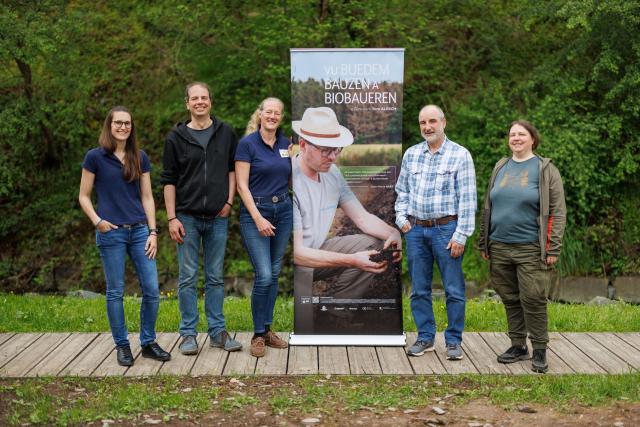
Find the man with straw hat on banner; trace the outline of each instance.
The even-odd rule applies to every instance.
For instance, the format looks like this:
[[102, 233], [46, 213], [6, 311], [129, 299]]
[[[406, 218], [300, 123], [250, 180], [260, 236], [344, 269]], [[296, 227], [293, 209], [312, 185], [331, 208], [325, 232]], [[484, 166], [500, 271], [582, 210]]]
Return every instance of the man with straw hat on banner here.
[[[345, 127], [340, 125], [334, 111], [328, 107], [306, 108], [301, 121], [292, 122], [293, 131], [299, 136], [300, 153], [292, 160], [294, 227], [294, 262], [296, 266], [296, 282], [303, 276], [315, 281], [336, 278], [331, 295], [335, 298], [358, 298], [367, 292], [375, 275], [382, 273], [388, 268], [388, 261], [375, 262], [369, 258], [383, 249], [402, 249], [400, 232], [365, 209], [349, 187], [338, 167], [334, 164], [342, 149], [353, 143], [353, 134]], [[338, 206], [363, 234], [327, 238]], [[401, 260], [401, 251], [393, 254], [393, 262]], [[307, 291], [312, 289], [309, 282]]]

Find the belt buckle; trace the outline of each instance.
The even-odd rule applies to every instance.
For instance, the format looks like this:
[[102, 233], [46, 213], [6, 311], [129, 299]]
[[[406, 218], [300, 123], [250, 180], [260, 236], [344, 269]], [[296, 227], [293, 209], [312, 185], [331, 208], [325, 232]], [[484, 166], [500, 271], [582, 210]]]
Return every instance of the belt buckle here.
[[131, 229], [132, 227], [132, 225], [130, 224], [123, 224], [122, 227], [127, 229]]
[[272, 196], [271, 200], [273, 204], [274, 203], [278, 203], [279, 199], [278, 196]]

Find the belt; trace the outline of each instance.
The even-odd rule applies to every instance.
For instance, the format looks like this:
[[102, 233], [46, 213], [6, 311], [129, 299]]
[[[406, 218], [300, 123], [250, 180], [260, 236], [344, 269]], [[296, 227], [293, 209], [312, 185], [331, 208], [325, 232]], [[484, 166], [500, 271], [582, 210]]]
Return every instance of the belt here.
[[280, 195], [269, 196], [259, 197], [253, 197], [253, 200], [257, 203], [263, 203], [270, 202], [275, 204], [278, 203], [285, 201], [289, 197], [288, 193], [284, 193]]
[[147, 223], [145, 222], [137, 222], [139, 223], [125, 224], [115, 224], [120, 228], [124, 228], [129, 229], [133, 228], [137, 226], [143, 225], [147, 225]]
[[434, 219], [421, 220], [411, 216], [409, 216], [409, 220], [412, 224], [416, 224], [427, 227], [432, 227], [436, 225], [445, 225], [450, 222], [458, 219], [458, 215], [449, 215], [440, 218]]

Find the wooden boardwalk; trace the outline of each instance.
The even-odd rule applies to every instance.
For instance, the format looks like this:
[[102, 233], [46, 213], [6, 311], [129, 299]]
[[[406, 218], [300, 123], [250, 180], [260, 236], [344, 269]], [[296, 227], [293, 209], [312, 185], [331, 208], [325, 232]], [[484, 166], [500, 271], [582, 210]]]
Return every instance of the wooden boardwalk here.
[[[164, 363], [142, 358], [137, 335], [131, 333], [130, 340], [133, 354], [136, 358], [134, 366], [127, 368], [117, 365], [113, 342], [110, 333], [0, 333], [0, 378], [55, 376], [80, 376], [84, 377], [178, 375], [202, 376], [207, 375], [312, 375], [316, 374], [357, 375], [370, 375], [461, 374], [465, 373], [518, 375], [530, 374], [530, 360], [507, 365], [497, 363], [496, 356], [510, 345], [506, 334], [493, 332], [465, 333], [463, 347], [465, 358], [460, 361], [446, 361], [443, 335], [439, 333], [436, 340], [436, 350], [421, 357], [408, 357], [401, 347], [297, 346], [282, 350], [268, 348], [265, 358], [258, 359], [251, 357], [248, 351], [251, 333], [239, 332], [234, 335], [244, 346], [243, 351], [230, 353], [217, 348], [210, 348], [206, 333], [198, 335], [199, 351], [198, 356], [183, 356], [178, 349], [179, 337], [177, 333], [158, 333], [158, 342], [164, 348], [171, 351], [172, 360]], [[551, 333], [548, 353], [549, 374], [616, 374], [640, 371], [640, 333]], [[407, 343], [414, 343], [416, 333], [407, 333]], [[284, 339], [288, 339], [288, 333], [278, 333]]]

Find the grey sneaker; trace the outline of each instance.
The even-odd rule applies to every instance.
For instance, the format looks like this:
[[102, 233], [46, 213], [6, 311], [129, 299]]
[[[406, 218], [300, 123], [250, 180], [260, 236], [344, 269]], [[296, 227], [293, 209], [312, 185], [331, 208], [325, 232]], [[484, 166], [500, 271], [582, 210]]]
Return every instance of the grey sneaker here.
[[433, 341], [429, 341], [417, 340], [407, 351], [408, 356], [420, 356], [427, 352], [434, 351], [435, 349]]
[[242, 344], [238, 341], [231, 337], [226, 330], [223, 330], [216, 335], [210, 338], [210, 347], [222, 348], [227, 351], [237, 351], [242, 349]]
[[459, 360], [463, 359], [463, 353], [460, 344], [447, 344], [447, 359], [450, 360]]
[[182, 341], [179, 346], [180, 352], [184, 355], [194, 355], [198, 353], [198, 346], [197, 341], [195, 336], [189, 335], [183, 337]]

